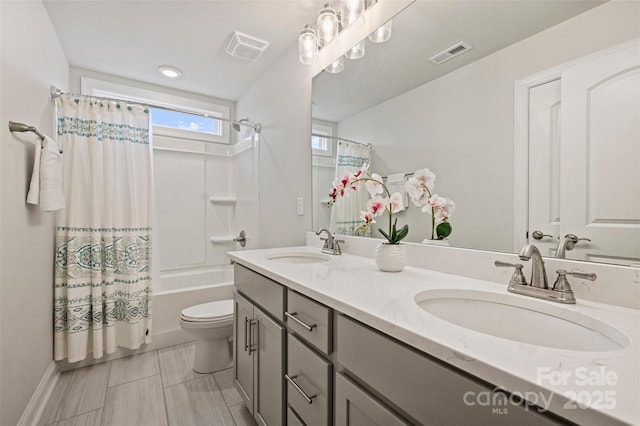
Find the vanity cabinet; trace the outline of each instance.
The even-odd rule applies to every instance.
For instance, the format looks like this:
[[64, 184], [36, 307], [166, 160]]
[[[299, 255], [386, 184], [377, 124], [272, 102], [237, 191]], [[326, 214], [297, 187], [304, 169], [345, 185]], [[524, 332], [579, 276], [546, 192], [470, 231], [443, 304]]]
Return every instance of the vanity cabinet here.
[[[539, 413], [536, 407], [526, 407], [509, 403], [505, 395], [495, 395], [495, 388], [438, 360], [411, 348], [344, 315], [336, 315], [337, 362], [351, 375], [364, 383], [392, 404], [415, 424], [428, 425], [441, 425], [445, 424], [466, 425], [478, 424], [535, 426], [565, 424], [560, 420], [545, 414]], [[486, 395], [492, 401], [502, 401], [505, 405], [488, 406], [479, 402]], [[336, 401], [337, 407], [344, 406], [344, 402]]]
[[[234, 383], [255, 419], [261, 425], [349, 426], [380, 425], [469, 425], [476, 424], [537, 426], [566, 424], [562, 419], [551, 414], [538, 412], [537, 407], [512, 404], [502, 391], [444, 362], [418, 350], [286, 287], [236, 263], [235, 274], [236, 281], [234, 335]], [[500, 406], [489, 406], [478, 403], [477, 395], [488, 395], [490, 400], [505, 402]]]
[[341, 373], [336, 373], [335, 378], [335, 426], [370, 426], [374, 425], [397, 426], [405, 426], [410, 424], [383, 404]]
[[[285, 327], [276, 319], [279, 311], [281, 319], [284, 305], [278, 302], [278, 293], [282, 295], [282, 302], [284, 298], [284, 289], [279, 285], [245, 268], [236, 266], [235, 270], [240, 281], [236, 280], [237, 290], [246, 289], [254, 298], [250, 299], [237, 291], [234, 295], [234, 362], [233, 373], [235, 385], [244, 400], [246, 406], [259, 425], [275, 426], [284, 424], [284, 405]], [[265, 293], [258, 283], [266, 283], [271, 291]], [[259, 286], [246, 285], [250, 281]], [[260, 291], [253, 291], [257, 287]]]
[[288, 290], [285, 315], [288, 332], [287, 341], [287, 400], [288, 410], [292, 415], [291, 419], [293, 423], [299, 422], [307, 426], [327, 426], [332, 424], [333, 388], [333, 365], [327, 356], [332, 352], [332, 322], [333, 310], [292, 290]]

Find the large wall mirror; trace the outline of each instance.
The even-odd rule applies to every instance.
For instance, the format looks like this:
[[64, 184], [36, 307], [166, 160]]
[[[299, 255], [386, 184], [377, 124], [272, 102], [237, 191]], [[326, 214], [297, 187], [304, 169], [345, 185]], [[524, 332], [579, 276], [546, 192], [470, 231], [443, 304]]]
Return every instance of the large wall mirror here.
[[[335, 225], [349, 221], [348, 214], [328, 205], [331, 182], [347, 162], [339, 161], [340, 155], [368, 158], [373, 172], [396, 180], [426, 167], [436, 175], [434, 192], [455, 202], [456, 209], [449, 219], [453, 229], [445, 243], [451, 246], [502, 252], [516, 252], [527, 240], [537, 244], [547, 256], [628, 265], [640, 265], [640, 129], [640, 46], [633, 41], [640, 37], [640, 4], [636, 2], [568, 1], [416, 1], [392, 19], [392, 38], [381, 44], [364, 39], [365, 55], [359, 59], [345, 59], [342, 73], [319, 72], [313, 79], [312, 126], [313, 228], [326, 227], [337, 233], [350, 234], [349, 227]], [[431, 236], [431, 218], [409, 203], [409, 208], [397, 214], [399, 224], [409, 224], [408, 242], [421, 242]], [[454, 57], [438, 65], [428, 59], [442, 52]], [[456, 56], [460, 42], [468, 43], [466, 51]], [[350, 220], [359, 223], [359, 210], [355, 208]], [[375, 228], [371, 230], [372, 237], [381, 237]], [[577, 242], [565, 237], [574, 233]]]

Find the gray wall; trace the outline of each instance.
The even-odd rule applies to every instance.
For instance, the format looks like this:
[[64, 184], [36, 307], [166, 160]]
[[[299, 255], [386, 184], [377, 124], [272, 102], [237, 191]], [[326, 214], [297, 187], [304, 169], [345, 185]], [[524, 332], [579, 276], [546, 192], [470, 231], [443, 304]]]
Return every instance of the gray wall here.
[[1, 231], [0, 256], [2, 268], [0, 272], [0, 390], [0, 425], [16, 424], [46, 370], [52, 362], [52, 332], [54, 217], [53, 213], [41, 213], [36, 205], [27, 207], [25, 200], [33, 162], [36, 137], [31, 134], [11, 134], [6, 126], [10, 119], [35, 126], [44, 133], [51, 134], [53, 130], [53, 111], [48, 88], [52, 83], [64, 90], [68, 87], [68, 62], [41, 1], [1, 1], [0, 5], [1, 25], [1, 82], [0, 157], [1, 193], [0, 227]]
[[[309, 67], [299, 64], [297, 46], [288, 51], [237, 101], [236, 108], [238, 117], [249, 116], [252, 120], [262, 123], [262, 133], [260, 139], [259, 191], [260, 203], [259, 222], [260, 246], [265, 248], [298, 245], [305, 245], [305, 232], [311, 229], [311, 150], [310, 143], [311, 121], [311, 76]], [[296, 215], [296, 197], [304, 197], [304, 216]]]

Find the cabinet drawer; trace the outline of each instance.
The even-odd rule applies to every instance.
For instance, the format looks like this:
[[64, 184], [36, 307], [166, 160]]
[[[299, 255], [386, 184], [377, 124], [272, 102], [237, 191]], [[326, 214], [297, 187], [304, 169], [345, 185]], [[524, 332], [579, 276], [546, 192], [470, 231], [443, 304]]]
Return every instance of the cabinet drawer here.
[[[465, 404], [465, 395], [487, 395], [492, 400], [505, 401], [506, 399], [495, 395], [491, 387], [432, 358], [406, 346], [347, 317], [340, 315], [336, 319], [337, 355], [338, 362], [354, 375], [369, 385], [419, 423], [440, 425], [451, 424], [531, 425], [552, 425], [563, 424], [560, 420], [538, 413], [535, 407], [525, 408], [513, 404], [493, 406]], [[500, 412], [496, 416], [496, 411], [507, 407], [507, 411]]]
[[331, 351], [331, 344], [332, 338], [331, 333], [332, 313], [331, 309], [323, 305], [288, 289], [287, 300], [287, 309], [285, 315], [288, 328], [300, 336], [309, 343], [328, 355]]
[[242, 293], [258, 305], [265, 311], [269, 313], [279, 320], [284, 322], [284, 311], [285, 289], [283, 286], [237, 263], [234, 266], [234, 280], [236, 289]]
[[368, 426], [373, 425], [396, 426], [405, 426], [409, 424], [379, 401], [370, 395], [342, 374], [336, 372], [335, 383], [335, 426]]
[[305, 426], [305, 425], [298, 416], [291, 408], [292, 407], [287, 407], [287, 426]]
[[287, 352], [288, 358], [287, 377], [287, 397], [289, 405], [307, 426], [317, 426], [330, 424], [330, 412], [332, 399], [331, 394], [332, 365], [305, 345], [302, 341], [295, 336], [288, 334], [288, 347]]

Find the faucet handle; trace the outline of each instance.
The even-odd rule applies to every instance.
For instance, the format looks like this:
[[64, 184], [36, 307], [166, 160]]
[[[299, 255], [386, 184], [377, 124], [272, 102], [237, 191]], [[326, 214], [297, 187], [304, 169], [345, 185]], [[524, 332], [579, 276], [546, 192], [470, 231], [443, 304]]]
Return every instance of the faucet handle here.
[[562, 270], [557, 270], [558, 275], [562, 275], [564, 276], [568, 275], [587, 280], [594, 281], [597, 279], [597, 275], [594, 273], [575, 272], [571, 272], [564, 270], [560, 269]]
[[509, 285], [528, 285], [526, 278], [523, 273], [523, 265], [518, 263], [515, 264], [501, 261], [495, 261], [494, 264], [497, 267], [511, 267], [516, 268], [510, 280]]
[[345, 240], [338, 239], [334, 239], [334, 243], [333, 252], [334, 255], [341, 255], [342, 253], [341, 248], [339, 243], [345, 243]]

